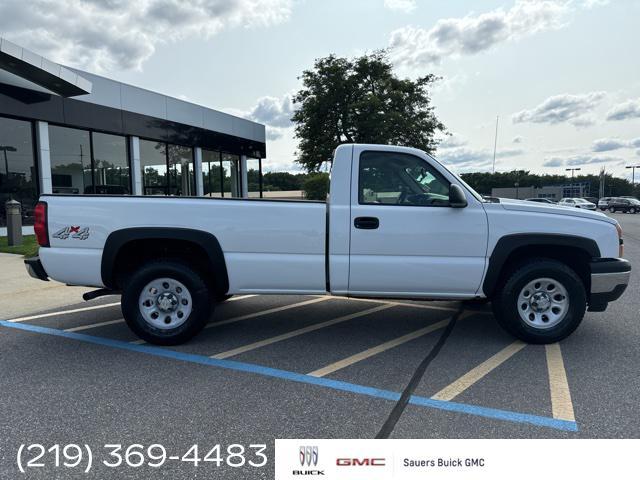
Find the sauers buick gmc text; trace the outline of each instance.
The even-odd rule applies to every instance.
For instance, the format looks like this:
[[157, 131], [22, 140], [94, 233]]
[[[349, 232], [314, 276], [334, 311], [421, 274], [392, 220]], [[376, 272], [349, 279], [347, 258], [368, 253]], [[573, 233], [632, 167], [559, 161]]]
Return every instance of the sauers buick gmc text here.
[[103, 292], [121, 292], [122, 313], [130, 328], [145, 341], [158, 344], [178, 344], [191, 338], [206, 324], [216, 303], [236, 294], [330, 294], [342, 296], [420, 299], [490, 299], [498, 322], [513, 335], [531, 343], [555, 342], [575, 331], [586, 311], [605, 311], [609, 302], [619, 299], [628, 284], [631, 267], [623, 258], [622, 230], [616, 221], [600, 213], [516, 200], [486, 200], [425, 152], [410, 148], [375, 145], [341, 145], [334, 154], [328, 202], [135, 196], [71, 195], [43, 195], [37, 205], [35, 230], [40, 247], [39, 256], [25, 261], [30, 274], [46, 281], [48, 277], [68, 284], [101, 287]]

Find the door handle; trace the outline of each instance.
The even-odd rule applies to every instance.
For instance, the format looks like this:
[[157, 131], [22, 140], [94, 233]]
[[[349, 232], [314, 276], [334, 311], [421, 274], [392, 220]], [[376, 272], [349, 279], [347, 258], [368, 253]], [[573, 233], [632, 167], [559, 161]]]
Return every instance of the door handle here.
[[379, 219], [376, 217], [358, 217], [354, 219], [354, 224], [355, 228], [362, 229], [377, 229], [379, 226]]

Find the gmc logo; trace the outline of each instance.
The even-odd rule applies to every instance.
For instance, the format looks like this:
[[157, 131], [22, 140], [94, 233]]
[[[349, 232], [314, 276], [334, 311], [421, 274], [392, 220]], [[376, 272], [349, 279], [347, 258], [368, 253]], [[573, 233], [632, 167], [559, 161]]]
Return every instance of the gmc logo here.
[[354, 467], [367, 466], [386, 466], [386, 458], [339, 458], [335, 461], [337, 466], [350, 466]]

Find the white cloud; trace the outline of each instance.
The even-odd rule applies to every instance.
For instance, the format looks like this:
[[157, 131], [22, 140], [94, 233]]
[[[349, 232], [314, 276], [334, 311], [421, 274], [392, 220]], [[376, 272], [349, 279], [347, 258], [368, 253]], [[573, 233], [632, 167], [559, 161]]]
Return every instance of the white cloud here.
[[222, 110], [227, 113], [261, 123], [266, 125], [266, 135], [268, 140], [276, 140], [282, 138], [293, 125], [291, 119], [295, 110], [291, 94], [286, 94], [279, 98], [270, 96], [261, 97], [257, 100], [255, 105], [248, 110], [242, 110], [234, 108], [226, 108]]
[[564, 164], [564, 160], [559, 158], [554, 157], [543, 162], [543, 166], [546, 167], [559, 167], [563, 165]]
[[603, 152], [610, 151], [627, 148], [635, 148], [640, 147], [640, 138], [629, 140], [623, 140], [616, 138], [604, 138], [593, 141], [592, 152]]
[[618, 164], [625, 161], [622, 158], [618, 157], [605, 156], [601, 155], [579, 154], [581, 155], [575, 155], [564, 157], [552, 157], [547, 159], [543, 162], [543, 166], [548, 167], [559, 167], [563, 166], [574, 167], [579, 167], [584, 165], [599, 164]]
[[[458, 146], [460, 147], [446, 148], [438, 151], [436, 156], [443, 164], [454, 166], [458, 170], [481, 170], [493, 165], [493, 151], [486, 149], [476, 149], [465, 146]], [[496, 159], [503, 159], [522, 155], [526, 152], [520, 149], [508, 149], [504, 150], [498, 150], [496, 154]]]
[[100, 72], [118, 69], [140, 69], [143, 64], [154, 52], [158, 45], [194, 35], [199, 35], [208, 38], [227, 28], [268, 26], [288, 20], [291, 14], [293, 0], [138, 0], [134, 1], [118, 0], [1, 0], [0, 5], [0, 30], [6, 38], [61, 63]]
[[556, 124], [570, 121], [575, 124], [589, 120], [588, 114], [598, 106], [606, 94], [603, 92], [590, 92], [592, 93], [574, 95], [570, 94], [563, 94], [550, 97], [534, 108], [515, 113], [512, 117], [513, 123], [522, 123], [526, 122], [539, 123]]
[[607, 120], [612, 121], [617, 121], [631, 119], [636, 118], [640, 118], [640, 98], [633, 100], [629, 100], [614, 106], [608, 111], [606, 116]]
[[384, 0], [384, 6], [389, 9], [401, 11], [407, 13], [411, 12], [411, 11], [415, 10], [416, 6], [416, 0]]
[[467, 141], [458, 134], [453, 132], [446, 136], [440, 143], [438, 147], [440, 149], [446, 149], [458, 147], [466, 145]]
[[608, 0], [583, 0], [581, 3], [585, 8], [589, 9], [608, 5], [611, 2]]
[[460, 18], [441, 19], [429, 30], [417, 27], [409, 26], [398, 29], [391, 33], [389, 45], [394, 59], [397, 63], [412, 66], [421, 66], [439, 63], [444, 57], [470, 55], [487, 50], [497, 44], [513, 40], [545, 30], [561, 28], [570, 9], [567, 3], [559, 0], [534, 1], [530, 0], [518, 0], [509, 10], [499, 9], [478, 15], [470, 15]]

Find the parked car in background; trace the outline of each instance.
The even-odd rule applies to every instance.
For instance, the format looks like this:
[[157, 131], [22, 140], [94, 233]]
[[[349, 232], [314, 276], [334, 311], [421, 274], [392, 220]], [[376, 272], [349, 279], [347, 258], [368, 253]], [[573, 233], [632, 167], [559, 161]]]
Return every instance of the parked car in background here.
[[611, 201], [612, 197], [604, 197], [600, 198], [597, 204], [598, 208], [602, 210], [606, 210], [608, 206], [608, 203]]
[[534, 202], [550, 204], [554, 204], [558, 203], [547, 198], [527, 198], [526, 201], [530, 201]]
[[598, 198], [596, 197], [582, 197], [583, 199], [596, 205], [598, 204]]
[[612, 198], [609, 202], [607, 206], [607, 210], [612, 213], [621, 212], [634, 214], [640, 211], [640, 201], [632, 198], [617, 197], [619, 198]]
[[557, 204], [561, 206], [572, 207], [589, 210], [596, 210], [596, 205], [593, 203], [588, 201], [581, 198], [564, 198]]

